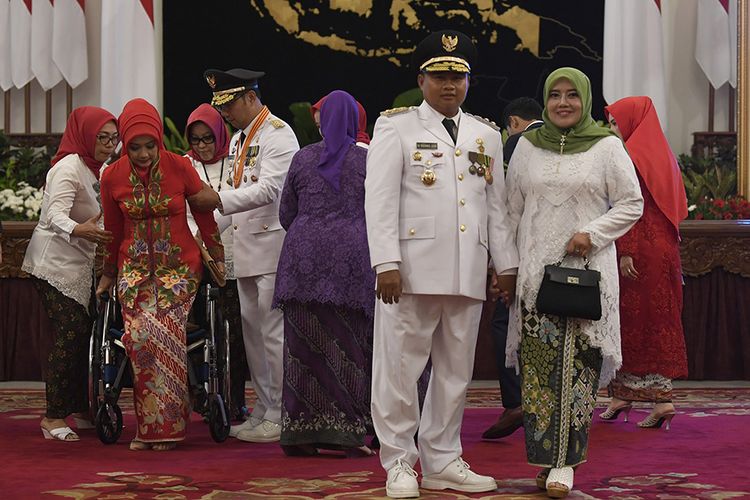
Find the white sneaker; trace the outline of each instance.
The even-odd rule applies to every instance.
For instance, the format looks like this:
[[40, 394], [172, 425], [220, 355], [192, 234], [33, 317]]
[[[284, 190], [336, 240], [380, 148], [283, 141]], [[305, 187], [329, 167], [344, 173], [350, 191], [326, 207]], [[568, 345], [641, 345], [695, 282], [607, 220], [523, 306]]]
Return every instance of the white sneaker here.
[[256, 418], [250, 417], [241, 424], [231, 426], [230, 429], [229, 436], [236, 438], [238, 433], [244, 430], [250, 430], [254, 428], [259, 425], [262, 421]]
[[280, 441], [281, 425], [264, 419], [260, 424], [250, 429], [241, 430], [237, 435], [237, 439], [248, 442], [265, 443]]
[[440, 473], [424, 476], [421, 482], [421, 487], [426, 489], [437, 490], [451, 489], [464, 492], [487, 492], [497, 489], [497, 483], [493, 477], [479, 475], [470, 470], [469, 466], [460, 456], [443, 469]]
[[419, 497], [419, 487], [417, 481], [417, 474], [409, 464], [399, 459], [396, 465], [391, 468], [387, 471], [386, 492], [387, 496], [391, 498], [414, 498]]

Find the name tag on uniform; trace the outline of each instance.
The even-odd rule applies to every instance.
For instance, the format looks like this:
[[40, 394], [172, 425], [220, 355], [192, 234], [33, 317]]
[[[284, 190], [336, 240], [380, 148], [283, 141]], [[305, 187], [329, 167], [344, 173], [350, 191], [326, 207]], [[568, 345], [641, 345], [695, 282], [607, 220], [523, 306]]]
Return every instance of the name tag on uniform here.
[[439, 147], [437, 143], [429, 142], [417, 142], [416, 145], [416, 149], [420, 149], [435, 150]]

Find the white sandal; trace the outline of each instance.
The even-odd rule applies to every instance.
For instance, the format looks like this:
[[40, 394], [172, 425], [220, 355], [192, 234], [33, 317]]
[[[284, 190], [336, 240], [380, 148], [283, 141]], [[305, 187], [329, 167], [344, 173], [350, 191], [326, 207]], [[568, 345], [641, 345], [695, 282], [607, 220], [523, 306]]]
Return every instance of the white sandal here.
[[[49, 430], [43, 427], [41, 427], [42, 432], [45, 439], [51, 440], [55, 439], [63, 441], [68, 441], [72, 442], [80, 440], [79, 436], [69, 427], [61, 427]], [[69, 439], [68, 437], [72, 437]]]
[[563, 467], [561, 468], [552, 468], [546, 480], [546, 485], [547, 495], [552, 498], [563, 498], [567, 496], [573, 488], [574, 472], [572, 467]]

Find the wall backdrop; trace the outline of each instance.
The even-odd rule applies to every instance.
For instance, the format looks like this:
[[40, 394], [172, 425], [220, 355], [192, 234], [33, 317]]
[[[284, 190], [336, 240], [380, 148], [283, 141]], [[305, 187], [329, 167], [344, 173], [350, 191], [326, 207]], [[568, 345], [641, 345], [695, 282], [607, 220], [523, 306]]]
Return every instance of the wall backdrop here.
[[206, 68], [228, 69], [238, 67], [264, 71], [268, 74], [260, 82], [263, 102], [276, 114], [287, 120], [292, 119], [287, 105], [293, 102], [313, 102], [334, 89], [344, 89], [364, 104], [371, 125], [380, 111], [391, 107], [397, 95], [416, 86], [416, 74], [410, 65], [411, 52], [417, 43], [430, 32], [447, 28], [463, 31], [474, 39], [479, 51], [479, 62], [474, 67], [469, 95], [464, 107], [467, 111], [498, 121], [504, 105], [515, 97], [530, 96], [540, 99], [544, 78], [559, 66], [574, 66], [589, 74], [594, 92], [594, 117], [601, 120], [604, 103], [601, 88], [604, 2], [600, 0], [518, 0], [514, 1], [460, 0], [228, 0], [220, 2], [190, 1], [163, 3], [164, 112], [183, 128], [187, 115], [199, 104], [210, 100], [210, 90], [201, 75]]

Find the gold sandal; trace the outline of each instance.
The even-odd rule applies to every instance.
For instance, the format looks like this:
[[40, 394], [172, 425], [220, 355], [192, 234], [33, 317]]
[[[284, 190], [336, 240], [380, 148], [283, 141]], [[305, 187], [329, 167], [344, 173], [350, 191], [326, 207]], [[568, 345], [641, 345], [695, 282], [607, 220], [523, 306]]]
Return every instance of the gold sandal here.
[[550, 470], [550, 469], [545, 468], [538, 473], [535, 479], [537, 487], [541, 490], [546, 490], [546, 480], [549, 474]]
[[151, 449], [154, 451], [167, 451], [172, 450], [176, 448], [177, 444], [176, 442], [156, 442], [151, 445]]
[[130, 443], [129, 448], [130, 450], [135, 451], [141, 451], [150, 450], [152, 447], [151, 443], [144, 442], [137, 439], [133, 439]]

